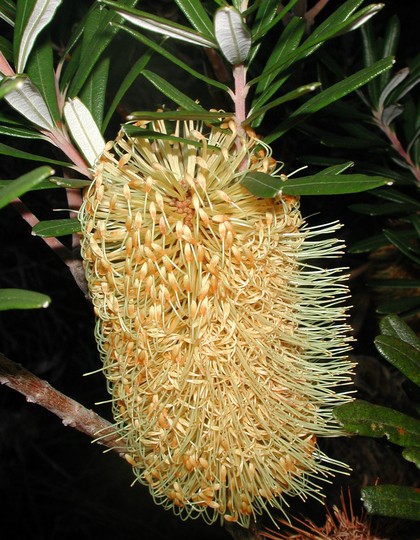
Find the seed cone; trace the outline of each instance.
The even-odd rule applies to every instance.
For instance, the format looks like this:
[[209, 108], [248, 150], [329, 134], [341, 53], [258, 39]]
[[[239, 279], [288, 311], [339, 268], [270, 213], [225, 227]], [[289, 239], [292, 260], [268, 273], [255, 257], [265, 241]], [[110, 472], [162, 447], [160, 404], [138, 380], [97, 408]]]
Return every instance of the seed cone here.
[[[312, 266], [309, 260], [338, 255], [343, 246], [328, 236], [339, 227], [335, 223], [310, 231], [301, 217], [296, 197], [257, 198], [240, 185], [240, 179], [251, 170], [273, 173], [274, 161], [253, 135], [240, 139], [233, 125], [211, 128], [205, 136], [202, 125], [190, 121], [178, 123], [155, 122], [137, 124], [161, 133], [163, 138], [129, 137], [122, 130], [115, 141], [109, 144], [95, 170], [95, 179], [85, 195], [80, 214], [83, 235], [82, 248], [87, 280], [97, 319], [96, 336], [113, 404], [116, 428], [130, 449], [128, 458], [139, 481], [148, 485], [156, 502], [174, 510], [183, 518], [201, 515], [210, 523], [220, 518], [246, 526], [265, 509], [284, 507], [283, 495], [318, 496], [317, 480], [343, 465], [328, 459], [316, 446], [316, 436], [339, 433], [330, 410], [350, 397], [337, 389], [348, 382], [351, 365], [346, 356], [350, 334], [342, 299], [348, 294], [341, 269], [327, 270]], [[165, 134], [174, 134], [179, 140], [168, 139]]]

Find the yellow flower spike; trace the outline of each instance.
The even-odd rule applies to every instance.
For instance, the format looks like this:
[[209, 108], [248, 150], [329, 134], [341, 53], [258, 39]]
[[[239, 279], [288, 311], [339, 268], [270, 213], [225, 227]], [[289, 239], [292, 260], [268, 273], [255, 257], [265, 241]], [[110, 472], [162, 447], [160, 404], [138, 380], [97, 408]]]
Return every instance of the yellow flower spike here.
[[[330, 237], [340, 226], [336, 223], [310, 229], [302, 218], [297, 197], [256, 198], [240, 184], [241, 177], [251, 171], [263, 170], [275, 174], [276, 163], [267, 160], [271, 153], [250, 132], [238, 148], [234, 132], [214, 127], [205, 132], [202, 125], [191, 121], [172, 124], [158, 121], [142, 126], [194, 142], [128, 137], [122, 131], [100, 160], [92, 185], [86, 192], [80, 214], [83, 234], [82, 251], [90, 294], [97, 317], [96, 336], [114, 406], [116, 428], [128, 445], [128, 457], [138, 481], [148, 485], [156, 502], [172, 509], [183, 518], [202, 516], [209, 524], [220, 518], [247, 527], [261, 512], [284, 507], [284, 495], [319, 496], [318, 480], [344, 467], [327, 457], [316, 447], [316, 437], [340, 434], [331, 412], [333, 407], [351, 399], [342, 387], [348, 384], [352, 367], [347, 357], [350, 339], [343, 301], [348, 294], [342, 269], [323, 269], [313, 265], [311, 260], [340, 255], [342, 243]], [[248, 163], [246, 170], [238, 170], [242, 163]]]

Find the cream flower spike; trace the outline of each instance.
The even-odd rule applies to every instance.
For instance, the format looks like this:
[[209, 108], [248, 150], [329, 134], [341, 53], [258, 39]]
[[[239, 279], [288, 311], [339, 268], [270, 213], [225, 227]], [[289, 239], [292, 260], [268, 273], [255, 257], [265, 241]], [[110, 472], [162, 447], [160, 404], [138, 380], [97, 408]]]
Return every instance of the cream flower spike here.
[[130, 449], [127, 459], [140, 482], [148, 485], [155, 501], [184, 518], [202, 516], [209, 524], [220, 518], [247, 527], [261, 512], [285, 508], [284, 496], [320, 497], [318, 482], [344, 467], [326, 456], [317, 448], [316, 437], [340, 434], [331, 412], [336, 405], [349, 401], [348, 386], [352, 366], [347, 357], [350, 339], [344, 300], [348, 294], [342, 269], [323, 269], [313, 265], [312, 260], [339, 256], [343, 244], [330, 237], [340, 226], [335, 223], [311, 230], [302, 219], [296, 197], [256, 198], [239, 183], [250, 170], [273, 173], [276, 163], [251, 134], [238, 145], [234, 122], [205, 130], [202, 124], [189, 121], [175, 123], [159, 121], [136, 124], [184, 139], [180, 141], [127, 136], [123, 130], [107, 147], [96, 168], [94, 181], [85, 194], [80, 214], [83, 234], [82, 248], [87, 280], [97, 319], [96, 336], [113, 404], [116, 428]]

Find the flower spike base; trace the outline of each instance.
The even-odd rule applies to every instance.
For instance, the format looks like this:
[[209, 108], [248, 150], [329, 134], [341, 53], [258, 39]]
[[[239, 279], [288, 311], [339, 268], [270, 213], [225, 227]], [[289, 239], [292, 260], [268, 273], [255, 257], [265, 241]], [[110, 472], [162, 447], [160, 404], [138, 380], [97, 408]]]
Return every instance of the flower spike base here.
[[267, 149], [251, 133], [239, 141], [234, 122], [206, 129], [196, 122], [137, 122], [145, 136], [130, 137], [122, 130], [114, 142], [109, 143], [95, 171], [95, 179], [85, 195], [80, 215], [83, 233], [82, 248], [88, 285], [97, 318], [96, 335], [113, 404], [116, 428], [131, 449], [127, 458], [140, 482], [148, 484], [155, 501], [185, 518], [202, 515], [209, 524], [219, 518], [246, 526], [260, 513], [285, 506], [284, 495], [318, 496], [318, 481], [341, 467], [319, 451], [315, 438], [340, 433], [331, 413], [333, 407], [350, 399], [342, 387], [348, 384], [351, 365], [347, 357], [349, 333], [343, 301], [348, 292], [341, 269], [325, 270], [312, 265], [311, 260], [338, 256], [343, 246], [329, 236], [339, 227], [335, 223], [311, 231], [301, 217], [298, 200], [292, 197], [256, 198], [239, 183], [250, 170], [274, 174], [275, 163]]

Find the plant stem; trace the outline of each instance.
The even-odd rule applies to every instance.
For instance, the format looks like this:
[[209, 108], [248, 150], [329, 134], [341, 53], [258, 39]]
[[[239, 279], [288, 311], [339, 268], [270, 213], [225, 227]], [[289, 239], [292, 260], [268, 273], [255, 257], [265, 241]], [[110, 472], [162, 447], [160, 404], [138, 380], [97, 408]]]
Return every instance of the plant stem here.
[[246, 118], [246, 97], [248, 92], [248, 88], [246, 84], [246, 69], [244, 64], [239, 64], [233, 67], [233, 74], [235, 87], [234, 92], [232, 97], [234, 102], [235, 110], [235, 115], [239, 134], [242, 135], [244, 131], [242, 125]]
[[0, 352], [0, 383], [9, 387], [24, 395], [28, 402], [37, 404], [45, 408], [60, 418], [65, 426], [70, 426], [87, 435], [101, 444], [116, 452], [123, 458], [127, 453], [125, 445], [112, 424], [91, 410], [53, 388], [47, 381], [41, 379], [20, 365], [12, 361]]

